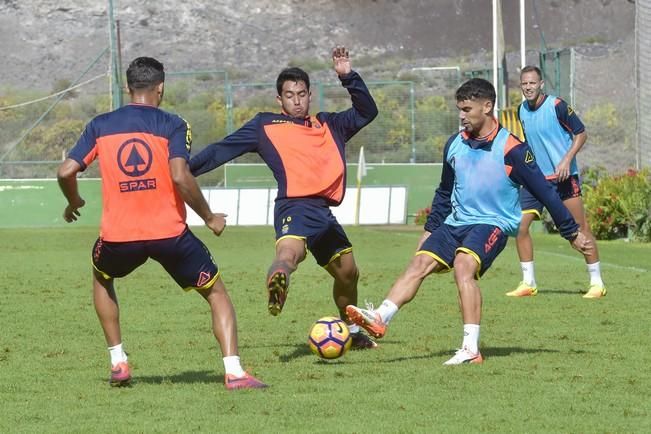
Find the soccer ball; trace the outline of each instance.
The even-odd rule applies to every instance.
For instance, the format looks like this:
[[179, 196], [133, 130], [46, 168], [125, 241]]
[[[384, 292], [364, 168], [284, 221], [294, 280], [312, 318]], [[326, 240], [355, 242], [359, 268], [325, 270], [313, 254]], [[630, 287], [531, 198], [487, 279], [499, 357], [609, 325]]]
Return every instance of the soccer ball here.
[[313, 353], [322, 358], [327, 359], [335, 359], [344, 355], [351, 346], [352, 339], [348, 328], [345, 322], [338, 318], [334, 317], [323, 317], [315, 322], [311, 328], [309, 334], [308, 343]]

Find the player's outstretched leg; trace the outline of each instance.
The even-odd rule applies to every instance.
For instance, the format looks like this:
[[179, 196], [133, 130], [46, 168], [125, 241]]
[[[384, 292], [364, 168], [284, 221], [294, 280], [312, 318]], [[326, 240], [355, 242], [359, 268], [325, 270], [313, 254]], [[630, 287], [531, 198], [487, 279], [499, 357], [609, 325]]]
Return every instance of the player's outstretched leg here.
[[299, 263], [305, 259], [307, 253], [305, 240], [292, 237], [286, 237], [278, 240], [276, 244], [276, 255], [268, 271], [267, 276], [266, 284], [268, 295], [268, 310], [270, 314], [276, 316], [280, 314], [286, 301], [289, 285], [290, 276], [297, 268]]
[[268, 310], [271, 315], [276, 316], [280, 314], [286, 301], [289, 285], [289, 280], [290, 274], [289, 267], [283, 262], [275, 260], [269, 270], [267, 280], [268, 302]]
[[366, 310], [353, 305], [348, 305], [346, 308], [346, 313], [349, 319], [365, 330], [372, 336], [376, 338], [382, 338], [385, 334], [387, 325], [381, 318], [380, 314], [375, 311], [372, 306], [368, 305]]

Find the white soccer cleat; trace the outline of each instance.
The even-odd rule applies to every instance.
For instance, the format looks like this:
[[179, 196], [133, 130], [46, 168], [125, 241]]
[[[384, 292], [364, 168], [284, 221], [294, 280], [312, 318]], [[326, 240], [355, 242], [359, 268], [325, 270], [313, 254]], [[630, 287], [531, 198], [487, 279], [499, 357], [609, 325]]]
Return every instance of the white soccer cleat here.
[[474, 353], [471, 352], [465, 347], [461, 349], [458, 349], [453, 357], [442, 364], [445, 365], [449, 365], [472, 364], [479, 364], [483, 363], [483, 358], [480, 352]]

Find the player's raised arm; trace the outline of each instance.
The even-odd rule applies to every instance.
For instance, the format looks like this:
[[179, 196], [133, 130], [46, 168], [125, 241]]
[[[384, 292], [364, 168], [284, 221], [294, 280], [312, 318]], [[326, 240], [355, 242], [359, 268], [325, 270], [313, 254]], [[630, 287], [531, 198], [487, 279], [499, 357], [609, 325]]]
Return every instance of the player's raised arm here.
[[348, 49], [342, 46], [337, 46], [332, 53], [333, 67], [337, 73], [342, 85], [349, 93], [351, 97], [352, 107], [342, 112], [325, 114], [328, 118], [328, 122], [332, 128], [338, 129], [347, 141], [361, 129], [370, 123], [378, 114], [378, 109], [366, 85], [359, 74], [352, 69], [350, 55]]
[[348, 50], [342, 46], [338, 46], [333, 49], [332, 55], [333, 65], [335, 70], [340, 77], [349, 74], [352, 70], [350, 58]]

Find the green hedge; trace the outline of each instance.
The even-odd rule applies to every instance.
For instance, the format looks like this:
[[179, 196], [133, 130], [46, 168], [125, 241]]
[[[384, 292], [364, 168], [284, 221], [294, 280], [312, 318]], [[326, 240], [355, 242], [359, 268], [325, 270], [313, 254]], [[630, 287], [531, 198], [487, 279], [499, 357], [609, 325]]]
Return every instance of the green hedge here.
[[585, 205], [591, 229], [597, 239], [605, 239], [628, 238], [632, 240], [647, 242], [651, 241], [651, 183], [648, 170], [637, 171], [630, 168], [625, 174], [617, 175], [608, 175], [604, 169], [593, 169], [585, 172], [583, 189]]

